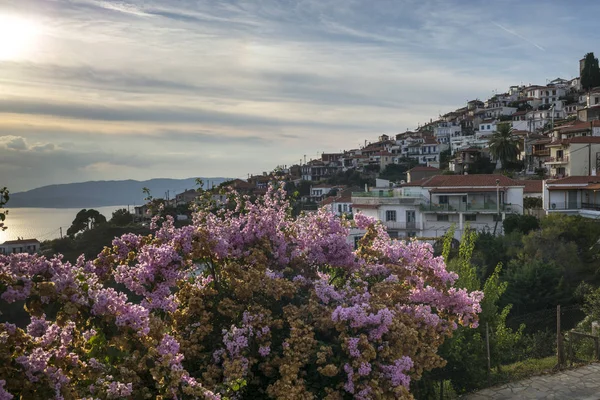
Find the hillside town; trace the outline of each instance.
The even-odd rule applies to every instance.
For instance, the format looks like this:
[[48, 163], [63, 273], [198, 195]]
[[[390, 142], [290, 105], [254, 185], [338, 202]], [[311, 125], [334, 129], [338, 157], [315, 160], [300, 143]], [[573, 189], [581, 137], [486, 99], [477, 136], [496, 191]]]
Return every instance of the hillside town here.
[[[600, 96], [600, 87], [584, 88], [578, 77], [570, 80], [556, 78], [543, 85], [512, 86], [486, 100], [473, 99], [463, 106], [406, 132], [379, 135], [374, 141], [365, 140], [365, 145], [338, 153], [323, 153], [319, 159], [308, 160], [291, 166], [281, 166], [269, 173], [249, 176], [247, 180], [236, 179], [227, 183], [230, 188], [249, 194], [260, 195], [266, 192], [269, 182], [284, 181], [306, 188], [299, 200], [307, 210], [323, 207], [340, 216], [360, 212], [381, 221], [392, 238], [407, 238], [436, 239], [453, 228], [458, 239], [466, 228], [497, 234], [502, 234], [502, 222], [509, 214], [529, 214], [538, 216], [557, 213], [596, 218], [600, 216], [600, 200], [597, 193], [600, 189]], [[507, 132], [507, 139], [515, 148], [514, 157], [505, 159], [494, 150], [493, 139], [501, 130]], [[360, 186], [334, 183], [337, 177], [354, 173], [371, 180], [371, 184]], [[193, 200], [197, 193], [192, 190], [176, 196], [175, 205]], [[381, 179], [387, 170], [405, 170], [400, 179]], [[140, 207], [135, 212], [142, 218], [147, 209]], [[585, 62], [583, 58], [579, 64], [579, 73], [583, 73]], [[354, 232], [355, 240], [362, 232]]]

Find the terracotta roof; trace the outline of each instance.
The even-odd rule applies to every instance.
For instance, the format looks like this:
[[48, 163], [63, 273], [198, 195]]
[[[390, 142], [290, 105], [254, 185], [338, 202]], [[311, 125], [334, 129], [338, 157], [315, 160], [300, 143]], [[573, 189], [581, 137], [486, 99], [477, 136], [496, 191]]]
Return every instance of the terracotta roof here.
[[432, 144], [438, 144], [437, 140], [436, 140], [432, 138], [427, 137], [427, 139], [426, 137], [423, 144], [431, 145]]
[[407, 171], [408, 172], [412, 172], [429, 171], [442, 171], [439, 169], [434, 167], [428, 166], [416, 166]]
[[247, 182], [240, 179], [237, 179], [229, 183], [226, 183], [226, 187], [230, 186], [235, 188], [238, 189], [242, 189], [244, 188], [249, 189], [253, 189], [255, 186], [252, 184]]
[[516, 116], [525, 115], [527, 114], [527, 111], [519, 111], [514, 113], [513, 112], [512, 116]]
[[564, 178], [550, 181], [546, 182], [551, 185], [580, 185], [592, 183], [600, 183], [600, 176], [572, 176]]
[[446, 187], [462, 187], [483, 186], [496, 187], [496, 180], [499, 180], [499, 186], [525, 186], [521, 181], [517, 181], [500, 174], [475, 174], [473, 175], [439, 175], [428, 178], [426, 182], [423, 183], [422, 187], [433, 187], [437, 188]]
[[583, 185], [579, 186], [575, 185], [566, 185], [564, 186], [548, 186], [548, 190], [579, 190], [583, 189], [588, 190], [596, 190], [596, 185]]
[[484, 120], [480, 123], [485, 124], [491, 123], [496, 121], [493, 119], [486, 119], [488, 120]]
[[529, 135], [530, 132], [523, 130], [512, 130], [512, 134], [518, 136], [525, 136]]
[[2, 245], [24, 244], [31, 243], [41, 243], [36, 239], [18, 239], [20, 240], [15, 240], [5, 241]]
[[525, 184], [524, 193], [542, 193], [542, 180], [526, 180], [521, 182]]
[[585, 131], [589, 130], [591, 125], [593, 125], [593, 127], [600, 127], [600, 122], [599, 120], [595, 120], [591, 122], [579, 121], [567, 126], [561, 127], [559, 131], [561, 132], [559, 133], [565, 133], [581, 131]]
[[576, 144], [583, 143], [600, 143], [600, 137], [596, 136], [577, 136], [579, 137], [574, 137], [566, 140], [569, 143], [578, 143]]
[[377, 153], [373, 154], [376, 156], [392, 156], [393, 154], [387, 151], [382, 151]]

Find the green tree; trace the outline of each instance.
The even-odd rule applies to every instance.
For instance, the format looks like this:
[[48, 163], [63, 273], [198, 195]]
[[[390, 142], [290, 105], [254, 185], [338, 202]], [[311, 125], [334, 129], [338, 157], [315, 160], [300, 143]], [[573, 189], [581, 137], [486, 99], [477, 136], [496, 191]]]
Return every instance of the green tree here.
[[458, 393], [462, 393], [485, 386], [487, 373], [487, 357], [485, 343], [485, 331], [487, 323], [493, 338], [490, 342], [491, 359], [492, 367], [497, 367], [515, 357], [513, 350], [521, 338], [523, 326], [516, 332], [506, 326], [506, 319], [511, 309], [510, 305], [499, 307], [499, 300], [507, 288], [507, 284], [500, 280], [502, 265], [498, 264], [491, 275], [485, 281], [479, 278], [475, 266], [471, 261], [478, 234], [472, 230], [467, 230], [463, 235], [459, 248], [458, 254], [451, 258], [451, 244], [454, 233], [452, 229], [446, 234], [442, 255], [446, 261], [448, 270], [456, 272], [459, 277], [455, 285], [468, 290], [483, 290], [484, 297], [481, 303], [481, 308], [479, 328], [467, 330], [460, 327], [455, 331], [452, 337], [444, 342], [439, 351], [443, 358], [447, 360], [447, 364], [443, 369], [435, 371], [429, 378], [435, 380], [450, 379], [453, 387]]
[[533, 230], [540, 229], [539, 220], [535, 216], [527, 215], [521, 215], [514, 214], [507, 216], [503, 222], [504, 233], [509, 234], [515, 231], [519, 231], [526, 235]]
[[504, 123], [497, 126], [497, 130], [491, 137], [489, 143], [490, 152], [495, 158], [500, 160], [504, 169], [509, 162], [515, 161], [519, 152], [517, 139], [513, 136], [512, 129], [509, 124]]
[[449, 149], [440, 152], [440, 169], [448, 169], [449, 165], [449, 162], [452, 158], [451, 150]]
[[598, 60], [599, 59], [594, 57], [594, 53], [590, 52], [585, 55], [584, 62], [584, 66], [581, 73], [581, 85], [584, 90], [589, 90], [595, 87], [600, 86], [600, 68]]
[[133, 216], [127, 209], [123, 208], [121, 209], [115, 210], [112, 215], [110, 222], [111, 223], [117, 226], [125, 226], [131, 224], [133, 221]]
[[406, 173], [408, 169], [406, 165], [394, 164], [390, 164], [385, 167], [385, 169], [379, 174], [379, 178], [394, 181], [406, 180]]
[[542, 207], [542, 200], [541, 198], [533, 197], [524, 197], [523, 201], [523, 205], [525, 209], [541, 209]]
[[7, 188], [3, 187], [4, 188], [0, 188], [0, 231], [3, 231], [7, 229], [7, 228], [4, 223], [6, 216], [9, 212], [3, 208], [6, 203], [8, 202], [9, 198], [9, 192]]
[[67, 233], [68, 236], [73, 237], [77, 234], [83, 231], [92, 229], [96, 226], [107, 222], [106, 218], [95, 209], [83, 209], [79, 212], [78, 212], [70, 227], [68, 228]]
[[564, 305], [569, 302], [570, 292], [563, 278], [564, 270], [558, 263], [537, 259], [523, 261], [517, 260], [512, 260], [507, 267], [504, 278], [508, 285], [508, 289], [505, 294], [503, 300], [508, 304], [513, 304], [515, 312], [517, 315], [531, 313], [542, 310], [555, 308], [559, 304]]

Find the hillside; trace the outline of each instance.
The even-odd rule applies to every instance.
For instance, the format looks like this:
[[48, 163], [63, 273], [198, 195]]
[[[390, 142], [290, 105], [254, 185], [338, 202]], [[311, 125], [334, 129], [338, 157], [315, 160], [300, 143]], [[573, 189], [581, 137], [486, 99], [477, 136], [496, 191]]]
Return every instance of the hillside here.
[[[171, 198], [187, 189], [197, 188], [195, 177], [185, 179], [153, 179], [145, 181], [128, 180], [114, 181], [92, 181], [80, 183], [62, 184], [45, 186], [24, 192], [10, 193], [9, 208], [30, 207], [69, 208], [85, 208], [120, 205], [138, 205], [143, 204], [145, 196], [141, 190], [145, 187], [149, 188], [153, 197], [165, 197], [167, 190]], [[229, 178], [200, 178], [208, 185], [218, 185]]]

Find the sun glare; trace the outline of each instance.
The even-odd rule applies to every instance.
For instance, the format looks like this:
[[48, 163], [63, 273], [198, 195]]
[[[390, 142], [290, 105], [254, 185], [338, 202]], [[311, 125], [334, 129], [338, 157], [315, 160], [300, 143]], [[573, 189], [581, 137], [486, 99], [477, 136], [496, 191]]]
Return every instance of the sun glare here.
[[11, 15], [4, 15], [0, 14], [0, 61], [5, 60], [15, 60], [23, 57], [33, 50], [39, 30], [37, 25], [32, 21], [19, 17]]

